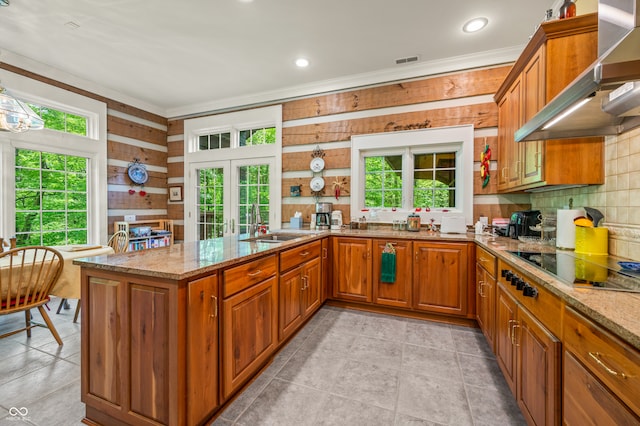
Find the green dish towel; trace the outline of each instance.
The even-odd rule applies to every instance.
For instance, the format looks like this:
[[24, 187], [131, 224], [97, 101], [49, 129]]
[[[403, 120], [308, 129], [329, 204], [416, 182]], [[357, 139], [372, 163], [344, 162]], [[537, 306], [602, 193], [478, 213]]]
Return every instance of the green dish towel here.
[[381, 282], [390, 283], [394, 283], [396, 276], [396, 254], [383, 252], [381, 260], [381, 276], [380, 278]]

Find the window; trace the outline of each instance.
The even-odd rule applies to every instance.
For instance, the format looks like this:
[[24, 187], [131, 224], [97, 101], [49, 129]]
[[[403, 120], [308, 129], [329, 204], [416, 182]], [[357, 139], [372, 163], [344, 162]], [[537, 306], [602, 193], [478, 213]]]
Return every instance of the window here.
[[473, 126], [456, 126], [443, 128], [353, 136], [351, 157], [352, 181], [351, 212], [373, 211], [378, 221], [391, 221], [394, 215], [401, 217], [418, 208], [423, 211], [428, 210], [436, 215], [446, 210], [464, 214], [467, 222], [472, 224], [473, 202]]
[[249, 232], [248, 227], [248, 220], [244, 220], [251, 212], [252, 205], [256, 205], [259, 210], [260, 218], [266, 218], [260, 221], [268, 225], [270, 199], [269, 194], [270, 190], [269, 179], [269, 165], [264, 164], [254, 165], [241, 166], [238, 168], [239, 176], [238, 182], [239, 186], [239, 198], [238, 203], [240, 223], [240, 234]]
[[271, 127], [267, 128], [254, 129], [244, 130], [239, 131], [239, 146], [251, 146], [256, 145], [275, 144], [276, 140], [276, 131], [275, 127]]
[[18, 246], [35, 245], [62, 245], [87, 243], [88, 214], [87, 207], [87, 158], [22, 149], [16, 149], [15, 157], [16, 237]]
[[13, 94], [33, 106], [45, 119], [45, 129], [17, 134], [0, 131], [0, 186], [2, 194], [0, 198], [0, 235], [15, 236], [19, 245], [37, 244], [56, 245], [83, 243], [95, 244], [106, 243], [108, 233], [107, 184], [107, 140], [106, 125], [107, 109], [105, 103], [18, 75], [0, 70], [0, 78], [7, 87], [11, 87]]
[[231, 132], [225, 132], [223, 133], [219, 133], [204, 135], [199, 136], [199, 143], [198, 150], [212, 150], [219, 149], [230, 148], [231, 144]]
[[62, 111], [53, 108], [28, 103], [29, 107], [43, 119], [45, 123], [45, 128], [49, 129], [83, 136], [87, 136], [87, 117], [82, 116]]

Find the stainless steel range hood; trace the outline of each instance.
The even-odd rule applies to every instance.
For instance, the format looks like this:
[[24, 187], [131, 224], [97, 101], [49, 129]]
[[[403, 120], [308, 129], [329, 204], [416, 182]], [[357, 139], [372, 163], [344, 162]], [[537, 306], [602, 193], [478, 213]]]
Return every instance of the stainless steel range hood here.
[[640, 126], [640, 0], [600, 0], [598, 6], [598, 59], [515, 133], [515, 141], [524, 141], [612, 135], [616, 135]]

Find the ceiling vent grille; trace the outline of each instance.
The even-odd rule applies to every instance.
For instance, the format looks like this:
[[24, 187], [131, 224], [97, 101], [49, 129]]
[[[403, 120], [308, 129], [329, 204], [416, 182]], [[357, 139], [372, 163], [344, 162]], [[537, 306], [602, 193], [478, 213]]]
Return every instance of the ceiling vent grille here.
[[417, 62], [419, 58], [417, 57], [419, 56], [412, 56], [410, 57], [400, 58], [395, 60], [395, 63], [398, 64], [402, 64], [414, 62]]

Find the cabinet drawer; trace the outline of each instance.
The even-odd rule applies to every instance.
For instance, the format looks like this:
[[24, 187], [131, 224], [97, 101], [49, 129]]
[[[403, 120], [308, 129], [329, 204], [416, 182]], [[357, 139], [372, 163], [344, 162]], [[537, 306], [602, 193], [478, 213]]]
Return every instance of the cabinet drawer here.
[[227, 297], [252, 286], [276, 274], [277, 270], [277, 266], [276, 255], [271, 255], [234, 267], [230, 268], [224, 271], [224, 284], [223, 297]]
[[286, 271], [303, 263], [319, 256], [321, 249], [321, 241], [318, 240], [314, 242], [290, 249], [280, 253], [280, 272]]
[[640, 352], [602, 328], [576, 312], [570, 308], [566, 308], [564, 322], [564, 341], [566, 348], [570, 351], [619, 398], [627, 404], [636, 414], [640, 414]]
[[489, 273], [492, 277], [496, 278], [496, 258], [495, 256], [479, 246], [476, 246], [476, 262]]

